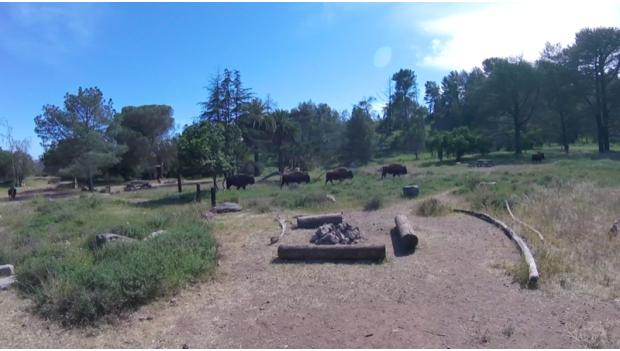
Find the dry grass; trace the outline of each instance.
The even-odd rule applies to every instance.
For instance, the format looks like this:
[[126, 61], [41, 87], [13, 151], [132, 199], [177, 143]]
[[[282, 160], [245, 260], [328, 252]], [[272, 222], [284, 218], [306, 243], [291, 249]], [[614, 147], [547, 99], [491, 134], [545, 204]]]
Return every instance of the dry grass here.
[[620, 237], [610, 235], [609, 231], [613, 223], [620, 215], [620, 190], [616, 188], [601, 188], [589, 183], [566, 183], [543, 188], [538, 186], [530, 195], [524, 197], [515, 211], [516, 216], [542, 232], [546, 238], [544, 243], [538, 239], [537, 235], [513, 222], [515, 229], [528, 238], [533, 248], [541, 273], [541, 280], [557, 284], [563, 288], [583, 290], [601, 296], [615, 298], [620, 297]]

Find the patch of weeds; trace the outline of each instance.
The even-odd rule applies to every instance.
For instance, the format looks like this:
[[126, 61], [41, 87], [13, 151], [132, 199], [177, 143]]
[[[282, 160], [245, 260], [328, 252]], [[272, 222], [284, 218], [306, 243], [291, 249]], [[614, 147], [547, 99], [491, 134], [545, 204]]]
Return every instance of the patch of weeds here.
[[364, 206], [364, 211], [374, 211], [379, 209], [383, 207], [383, 199], [378, 196], [374, 196], [366, 202]]
[[435, 198], [430, 198], [423, 201], [419, 206], [417, 210], [417, 214], [424, 217], [437, 216], [442, 216], [450, 212], [450, 209], [439, 200]]

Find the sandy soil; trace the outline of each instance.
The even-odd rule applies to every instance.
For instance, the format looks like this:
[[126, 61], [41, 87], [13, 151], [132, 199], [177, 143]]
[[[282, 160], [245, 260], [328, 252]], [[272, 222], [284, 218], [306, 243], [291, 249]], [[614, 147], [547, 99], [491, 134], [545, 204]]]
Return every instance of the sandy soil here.
[[[212, 280], [189, 287], [176, 296], [159, 300], [134, 312], [122, 320], [92, 328], [67, 330], [30, 314], [28, 300], [19, 298], [14, 290], [0, 292], [0, 346], [12, 348], [134, 347], [199, 348], [396, 348], [469, 348], [473, 347], [550, 348], [612, 346], [620, 339], [620, 301], [607, 301], [565, 290], [545, 289], [527, 290], [514, 283], [501, 266], [521, 260], [517, 249], [499, 230], [475, 218], [454, 214], [439, 218], [422, 218], [411, 215], [411, 204], [402, 203], [380, 211], [345, 213], [346, 220], [360, 227], [370, 243], [386, 243], [388, 259], [382, 264], [354, 263], [284, 263], [276, 260], [277, 245], [268, 246], [269, 238], [279, 233], [279, 227], [272, 215], [236, 214], [223, 215], [217, 218], [215, 227], [221, 254], [219, 270]], [[420, 237], [419, 247], [414, 254], [395, 256], [390, 233], [395, 214], [407, 213]], [[312, 231], [292, 230], [284, 237], [283, 242], [306, 243]]]

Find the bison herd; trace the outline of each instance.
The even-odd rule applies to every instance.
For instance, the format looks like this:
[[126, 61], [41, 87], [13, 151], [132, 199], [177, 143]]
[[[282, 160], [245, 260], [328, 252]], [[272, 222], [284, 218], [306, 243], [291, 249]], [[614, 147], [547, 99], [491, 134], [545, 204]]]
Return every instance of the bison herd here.
[[[223, 181], [223, 185], [227, 190], [234, 186], [237, 190], [242, 189], [246, 190], [246, 186], [256, 183], [254, 177], [242, 174], [226, 176]], [[284, 173], [281, 177], [280, 188], [286, 185], [305, 183], [310, 183], [310, 177], [308, 173], [298, 170]], [[341, 182], [348, 179], [353, 179], [354, 176], [352, 171], [343, 167], [341, 167], [334, 170], [326, 172], [325, 177], [325, 184], [335, 181]], [[404, 165], [398, 164], [389, 164], [391, 165], [381, 167], [382, 178], [389, 174], [393, 176], [407, 174], [407, 169]]]

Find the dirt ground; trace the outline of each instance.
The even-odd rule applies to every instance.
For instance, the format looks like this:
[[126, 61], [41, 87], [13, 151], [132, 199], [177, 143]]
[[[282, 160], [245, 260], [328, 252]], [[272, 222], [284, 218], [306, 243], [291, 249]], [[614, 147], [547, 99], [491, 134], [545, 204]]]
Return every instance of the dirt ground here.
[[[277, 245], [268, 246], [269, 238], [280, 233], [272, 214], [260, 215], [245, 213], [222, 215], [216, 219], [215, 229], [221, 252], [218, 269], [213, 279], [187, 288], [176, 296], [158, 300], [117, 321], [86, 329], [64, 329], [28, 313], [29, 301], [18, 297], [15, 290], [0, 292], [0, 346], [11, 348], [129, 348], [179, 348], [185, 345], [191, 348], [500, 348], [550, 348], [616, 346], [620, 336], [620, 300], [604, 300], [567, 290], [542, 288], [535, 290], [521, 289], [501, 266], [521, 260], [515, 245], [497, 229], [477, 219], [457, 214], [436, 218], [415, 217], [411, 211], [411, 204], [403, 203], [376, 212], [344, 212], [345, 220], [361, 228], [370, 243], [385, 243], [388, 257], [384, 263], [287, 263], [276, 260]], [[414, 254], [395, 256], [390, 233], [395, 214], [407, 213], [421, 239]], [[282, 242], [308, 243], [312, 231], [289, 230]], [[286, 213], [289, 219], [296, 213]]]

